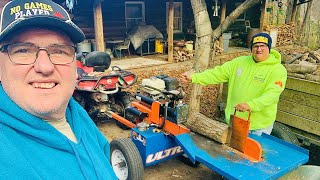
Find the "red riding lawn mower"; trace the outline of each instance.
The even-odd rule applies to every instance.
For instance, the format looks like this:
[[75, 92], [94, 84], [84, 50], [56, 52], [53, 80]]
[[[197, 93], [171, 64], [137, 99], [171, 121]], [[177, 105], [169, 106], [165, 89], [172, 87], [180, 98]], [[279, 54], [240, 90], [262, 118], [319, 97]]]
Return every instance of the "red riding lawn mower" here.
[[[95, 51], [90, 53], [82, 54], [77, 54], [77, 66], [78, 78], [73, 97], [79, 102], [88, 113], [91, 118], [97, 123], [101, 121], [110, 120], [110, 117], [106, 114], [111, 111], [135, 123], [135, 117], [126, 112], [126, 108], [130, 106], [134, 98], [130, 93], [122, 90], [133, 85], [137, 79], [136, 75], [128, 71], [123, 70], [116, 66], [113, 66], [109, 69], [111, 62], [110, 56], [104, 52]], [[127, 128], [124, 125], [117, 121], [116, 121], [118, 126], [122, 128]]]

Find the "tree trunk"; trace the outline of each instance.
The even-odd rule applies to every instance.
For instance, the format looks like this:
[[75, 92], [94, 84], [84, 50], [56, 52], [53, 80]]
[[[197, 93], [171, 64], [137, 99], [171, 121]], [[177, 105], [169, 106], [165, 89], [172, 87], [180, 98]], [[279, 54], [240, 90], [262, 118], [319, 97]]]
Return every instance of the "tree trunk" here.
[[[208, 66], [209, 59], [211, 55], [212, 39], [211, 34], [212, 36], [212, 29], [211, 24], [207, 10], [207, 6], [206, 5], [205, 0], [191, 0], [191, 3], [193, 10], [195, 22], [196, 34], [197, 39], [196, 40], [196, 45], [195, 58], [196, 62], [194, 63], [193, 68], [196, 71], [202, 70], [207, 68]], [[199, 112], [200, 110], [200, 99], [201, 89], [200, 85], [193, 85], [191, 95], [190, 101], [189, 106], [190, 104], [190, 112]]]
[[221, 143], [224, 144], [228, 143], [231, 135], [231, 132], [227, 124], [211, 119], [200, 113], [193, 113], [191, 117], [189, 117], [187, 124], [188, 127], [196, 127], [198, 128], [193, 128], [193, 131], [203, 135], [211, 139]]
[[[226, 18], [222, 24], [220, 24], [216, 30], [212, 31], [211, 23], [209, 17], [205, 0], [190, 0], [193, 10], [195, 22], [196, 34], [196, 41], [195, 62], [193, 68], [196, 72], [207, 69], [209, 64], [209, 59], [215, 55], [211, 49], [214, 43], [221, 35], [237, 18], [241, 14], [254, 5], [260, 2], [260, 0], [247, 0], [237, 8]], [[210, 134], [216, 129], [220, 126], [219, 122], [215, 121], [206, 124], [208, 128], [204, 129], [202, 125], [206, 118], [197, 118], [198, 123], [187, 123], [188, 127], [192, 130], [196, 132], [203, 132], [200, 134], [207, 135], [211, 139]], [[189, 105], [189, 117], [193, 117], [192, 113], [198, 114], [200, 111], [200, 105], [201, 85], [193, 85]], [[216, 140], [220, 138], [217, 137], [212, 139]], [[215, 133], [218, 134], [228, 134], [226, 133]], [[220, 139], [226, 139], [221, 137]]]
[[[222, 0], [223, 2], [222, 1], [221, 13], [220, 20], [220, 24], [222, 24], [225, 19], [226, 15], [226, 2], [227, 4], [226, 0]], [[220, 42], [220, 47], [223, 47], [223, 36], [221, 36], [219, 40]]]
[[297, 9], [298, 11], [297, 7], [298, 9], [297, 4], [297, 0], [293, 0], [293, 4], [291, 16], [291, 22], [295, 22], [297, 19]]
[[287, 3], [288, 3], [287, 8], [286, 15], [286, 19], [285, 23], [287, 24], [290, 23], [293, 15], [292, 13], [293, 11], [293, 5], [294, 1], [297, 1], [295, 0], [288, 0]]
[[308, 31], [309, 30], [310, 18], [311, 10], [312, 2], [314, 1], [309, 1], [311, 2], [308, 2], [307, 8], [304, 18], [303, 23], [303, 27], [302, 25], [303, 29], [303, 42], [307, 44], [308, 39], [307, 39], [310, 35]]

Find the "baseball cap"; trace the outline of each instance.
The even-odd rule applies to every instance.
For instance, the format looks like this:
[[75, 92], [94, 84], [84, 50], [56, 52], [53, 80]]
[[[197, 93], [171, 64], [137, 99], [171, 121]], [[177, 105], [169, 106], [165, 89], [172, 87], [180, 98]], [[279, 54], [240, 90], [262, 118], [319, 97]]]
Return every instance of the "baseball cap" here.
[[257, 43], [263, 43], [267, 45], [269, 49], [269, 53], [271, 49], [272, 39], [269, 34], [265, 33], [259, 33], [257, 34], [252, 37], [251, 44], [251, 49], [252, 51], [252, 46]]
[[67, 11], [62, 7], [51, 0], [12, 0], [5, 5], [2, 10], [0, 24], [0, 41], [9, 34], [15, 30], [25, 27], [45, 27], [49, 28], [52, 27], [60, 29], [66, 33], [71, 39], [74, 43], [78, 43], [84, 40], [85, 36], [81, 29], [72, 22], [70, 17]]

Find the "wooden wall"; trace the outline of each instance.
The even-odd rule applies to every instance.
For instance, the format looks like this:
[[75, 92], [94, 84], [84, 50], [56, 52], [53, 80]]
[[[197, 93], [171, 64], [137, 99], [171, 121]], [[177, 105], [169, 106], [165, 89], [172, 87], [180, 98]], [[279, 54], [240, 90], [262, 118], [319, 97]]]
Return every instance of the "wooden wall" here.
[[[124, 5], [125, 1], [123, 0], [105, 0], [102, 4], [103, 21], [104, 29], [104, 35], [105, 39], [122, 39], [126, 36], [125, 19], [125, 12], [124, 14], [125, 9]], [[74, 22], [82, 29], [85, 34], [87, 39], [95, 39], [94, 29], [93, 6], [91, 1], [78, 1], [78, 4], [73, 11], [74, 15]]]
[[[125, 21], [125, 0], [105, 0], [102, 4], [103, 21], [104, 29], [104, 35], [105, 39], [125, 39], [127, 31]], [[166, 34], [166, 0], [144, 0], [145, 4], [145, 20], [147, 25], [154, 25], [158, 30], [164, 34]], [[73, 21], [83, 30], [86, 35], [86, 39], [94, 39], [94, 37], [93, 7], [92, 2], [88, 1], [78, 1], [78, 3], [75, 7], [72, 13], [73, 13], [74, 17]], [[193, 14], [190, 2], [189, 0], [174, 1], [177, 2], [183, 2], [183, 31], [188, 26], [193, 19]]]
[[[125, 39], [127, 31], [125, 21], [125, 2], [134, 0], [105, 0], [102, 3], [103, 23], [104, 27], [104, 35], [105, 39]], [[145, 16], [146, 24], [150, 25], [154, 25], [157, 29], [165, 35], [167, 30], [166, 29], [166, 3], [169, 0], [139, 0], [145, 2]], [[78, 1], [78, 3], [73, 10], [74, 18], [74, 22], [83, 30], [86, 35], [86, 39], [94, 39], [93, 5], [91, 1], [82, 1]], [[190, 25], [194, 18], [190, 0], [175, 0], [174, 2], [183, 2], [183, 32], [186, 33], [186, 30]], [[259, 4], [250, 9], [247, 13], [246, 19], [250, 19], [251, 25], [252, 27], [259, 26], [259, 16], [260, 18]], [[220, 23], [220, 16], [214, 18], [212, 8], [213, 4], [213, 0], [207, 0], [207, 5], [208, 11], [213, 29], [215, 29]], [[227, 15], [235, 9], [234, 2], [231, 0], [227, 0]], [[219, 13], [222, 12], [220, 8]]]

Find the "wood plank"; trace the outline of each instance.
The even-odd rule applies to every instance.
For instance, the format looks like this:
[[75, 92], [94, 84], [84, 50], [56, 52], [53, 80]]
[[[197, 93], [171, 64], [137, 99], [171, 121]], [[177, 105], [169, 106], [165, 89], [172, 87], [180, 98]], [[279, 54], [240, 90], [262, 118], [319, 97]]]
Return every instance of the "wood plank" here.
[[312, 120], [320, 123], [320, 109], [317, 108], [317, 109], [310, 107], [306, 106], [296, 103], [289, 101], [285, 101], [283, 100], [278, 103], [278, 110], [292, 114], [298, 116]]
[[314, 81], [310, 81], [296, 78], [290, 77], [288, 77], [286, 85], [286, 89], [290, 89], [294, 90], [311, 94], [315, 95], [320, 96], [320, 83]]
[[173, 29], [174, 13], [174, 7], [173, 0], [171, 0], [169, 1], [169, 5], [168, 22], [168, 28], [167, 26], [168, 30], [167, 29], [168, 36], [168, 60], [169, 62], [173, 62]]
[[284, 89], [286, 90], [281, 94], [280, 99], [280, 101], [289, 101], [314, 108], [320, 109], [320, 96], [318, 96], [301, 92], [293, 90], [288, 89]]
[[260, 19], [260, 31], [261, 31], [265, 30], [262, 28], [264, 28], [265, 20], [266, 4], [266, 0], [262, 0], [261, 12]]
[[318, 122], [313, 121], [309, 119], [304, 118], [288, 113], [282, 111], [278, 111], [276, 120], [287, 125], [303, 130], [307, 132], [312, 133], [316, 135], [320, 135], [320, 123]]
[[102, 14], [101, 3], [98, 3], [94, 9], [94, 19], [95, 35], [95, 39], [96, 43], [97, 51], [101, 51], [104, 52], [105, 50], [104, 40], [103, 25], [103, 19]]

